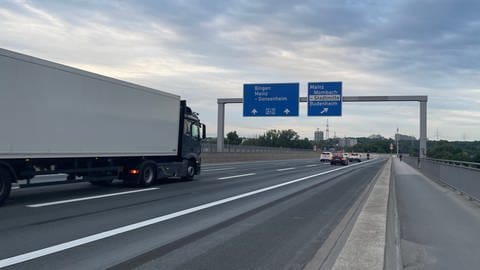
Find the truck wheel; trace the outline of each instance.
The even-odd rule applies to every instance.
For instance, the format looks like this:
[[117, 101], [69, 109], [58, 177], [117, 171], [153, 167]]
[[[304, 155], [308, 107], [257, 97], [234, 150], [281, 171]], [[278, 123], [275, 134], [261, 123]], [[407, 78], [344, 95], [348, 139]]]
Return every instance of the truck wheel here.
[[194, 161], [189, 161], [188, 164], [186, 174], [184, 177], [182, 177], [183, 180], [190, 181], [194, 179], [196, 169]]
[[11, 175], [8, 171], [2, 168], [0, 168], [0, 205], [2, 205], [9, 196], [11, 189], [12, 176]]
[[156, 179], [156, 174], [157, 174], [155, 165], [150, 163], [147, 163], [142, 166], [141, 172], [139, 176], [139, 180], [138, 182], [140, 186], [146, 187], [152, 185]]

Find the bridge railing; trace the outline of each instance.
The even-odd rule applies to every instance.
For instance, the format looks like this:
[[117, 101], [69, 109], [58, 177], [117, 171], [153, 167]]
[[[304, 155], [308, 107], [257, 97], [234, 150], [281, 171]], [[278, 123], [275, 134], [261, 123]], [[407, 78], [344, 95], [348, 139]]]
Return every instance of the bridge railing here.
[[[312, 152], [312, 149], [287, 148], [279, 147], [265, 147], [261, 146], [241, 145], [233, 145], [225, 144], [224, 147], [224, 151], [222, 152], [245, 152], [249, 153], [256, 152]], [[217, 152], [217, 147], [215, 143], [202, 143], [202, 152]]]
[[405, 157], [404, 160], [410, 165], [415, 168], [418, 168], [422, 173], [428, 177], [441, 182], [479, 201], [480, 201], [480, 163], [451, 160], [434, 159], [426, 158], [420, 160], [416, 157]]

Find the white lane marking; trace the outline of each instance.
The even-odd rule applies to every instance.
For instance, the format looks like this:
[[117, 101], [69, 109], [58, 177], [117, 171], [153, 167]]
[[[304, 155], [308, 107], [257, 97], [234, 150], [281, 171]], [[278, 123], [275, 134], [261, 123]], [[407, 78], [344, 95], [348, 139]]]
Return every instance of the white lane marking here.
[[116, 196], [134, 193], [135, 193], [148, 191], [160, 189], [155, 187], [153, 188], [149, 188], [145, 189], [135, 190], [123, 192], [113, 193], [101, 195], [86, 197], [79, 198], [66, 200], [49, 202], [45, 203], [36, 204], [26, 205], [28, 207], [35, 208], [49, 206], [53, 205], [64, 204], [74, 202], [89, 200], [108, 197]]
[[304, 166], [306, 167], [315, 167], [319, 165], [317, 164], [311, 164], [309, 165]]
[[10, 188], [13, 190], [21, 188], [17, 186], [15, 187]]
[[43, 178], [58, 177], [67, 177], [67, 174], [49, 174], [47, 175], [36, 175], [35, 178]]
[[0, 260], [0, 268], [9, 266], [28, 261], [79, 246], [96, 241], [148, 226], [172, 219], [209, 208], [254, 195], [306, 180], [333, 172], [356, 166], [360, 164], [364, 164], [374, 160], [373, 158], [372, 160], [323, 172], [293, 180], [279, 184], [230, 197], [183, 210], [143, 221], [114, 229], [85, 237], [45, 248], [22, 254]]
[[228, 170], [235, 169], [235, 167], [229, 167], [231, 168], [226, 168], [210, 169], [205, 169], [201, 171], [205, 172], [218, 171]]
[[217, 178], [217, 180], [223, 180], [235, 178], [244, 177], [249, 176], [256, 175], [256, 173], [249, 173], [247, 174], [237, 175], [225, 177]]
[[286, 171], [296, 169], [295, 167], [292, 167], [288, 168], [278, 169], [275, 171], [281, 172], [282, 171]]

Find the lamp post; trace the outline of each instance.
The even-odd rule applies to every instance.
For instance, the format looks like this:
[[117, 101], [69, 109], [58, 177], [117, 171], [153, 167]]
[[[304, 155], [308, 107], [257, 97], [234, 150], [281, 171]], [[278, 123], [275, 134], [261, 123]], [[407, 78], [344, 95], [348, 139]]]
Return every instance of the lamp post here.
[[399, 155], [399, 130], [397, 126], [396, 135], [396, 154], [398, 158]]

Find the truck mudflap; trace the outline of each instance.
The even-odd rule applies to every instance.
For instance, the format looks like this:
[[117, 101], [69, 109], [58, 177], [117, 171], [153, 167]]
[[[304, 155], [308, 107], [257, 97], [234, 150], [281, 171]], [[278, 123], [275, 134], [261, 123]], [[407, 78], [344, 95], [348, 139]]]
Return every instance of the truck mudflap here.
[[196, 175], [200, 175], [201, 173], [201, 158], [200, 158], [196, 160], [196, 166], [195, 170], [196, 168], [195, 173]]

